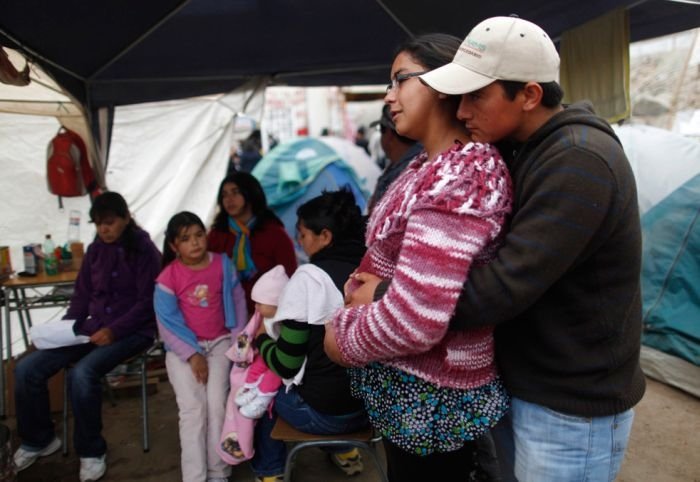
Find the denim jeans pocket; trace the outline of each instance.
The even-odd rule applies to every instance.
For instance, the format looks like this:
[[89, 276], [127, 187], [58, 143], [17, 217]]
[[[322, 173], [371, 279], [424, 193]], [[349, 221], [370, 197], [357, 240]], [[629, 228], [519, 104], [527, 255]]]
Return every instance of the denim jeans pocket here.
[[548, 415], [566, 422], [570, 423], [591, 424], [591, 417], [585, 417], [568, 414], [557, 411], [544, 406], [540, 408]]

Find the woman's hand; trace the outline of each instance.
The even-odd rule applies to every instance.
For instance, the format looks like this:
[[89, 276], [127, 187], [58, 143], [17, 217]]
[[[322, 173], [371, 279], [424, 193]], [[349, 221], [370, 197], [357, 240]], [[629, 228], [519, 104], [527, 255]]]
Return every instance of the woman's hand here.
[[344, 298], [346, 302], [346, 307], [347, 305], [347, 301], [350, 295], [349, 294], [352, 286], [355, 281], [354, 278], [357, 273], [356, 271], [353, 271], [349, 276], [345, 283], [344, 282], [343, 291]]
[[202, 354], [196, 353], [188, 359], [188, 362], [195, 378], [198, 383], [206, 384], [208, 377], [208, 367], [206, 359]]
[[[374, 300], [374, 294], [378, 285], [382, 280], [382, 278], [372, 274], [364, 272], [360, 273], [353, 273], [345, 286], [345, 307], [359, 306], [372, 303]], [[351, 293], [347, 293], [348, 284], [354, 281], [361, 285]]]
[[92, 335], [90, 337], [90, 342], [94, 344], [99, 346], [103, 346], [111, 344], [114, 340], [114, 335], [111, 329], [106, 327], [100, 329]]
[[330, 360], [339, 365], [345, 367], [352, 366], [344, 360], [337, 344], [335, 333], [332, 323], [325, 323], [324, 350]]

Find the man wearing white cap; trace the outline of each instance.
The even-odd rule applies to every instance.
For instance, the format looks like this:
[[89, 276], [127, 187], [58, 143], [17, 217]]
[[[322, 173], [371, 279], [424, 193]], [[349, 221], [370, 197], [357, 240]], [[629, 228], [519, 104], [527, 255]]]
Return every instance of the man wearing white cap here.
[[634, 405], [641, 399], [646, 385], [639, 363], [641, 320], [640, 285], [641, 238], [635, 179], [615, 132], [584, 103], [561, 106], [562, 92], [558, 84], [559, 56], [549, 36], [536, 25], [515, 17], [494, 17], [481, 22], [468, 35], [451, 63], [421, 76], [422, 80], [440, 93], [462, 95], [458, 117], [465, 122], [475, 141], [497, 143], [508, 162], [515, 188], [511, 228], [494, 262], [472, 268], [452, 321], [452, 330], [496, 323], [496, 349], [500, 372], [513, 398], [510, 416], [496, 432], [506, 478], [514, 476], [521, 481], [613, 480], [620, 467], [632, 425]]

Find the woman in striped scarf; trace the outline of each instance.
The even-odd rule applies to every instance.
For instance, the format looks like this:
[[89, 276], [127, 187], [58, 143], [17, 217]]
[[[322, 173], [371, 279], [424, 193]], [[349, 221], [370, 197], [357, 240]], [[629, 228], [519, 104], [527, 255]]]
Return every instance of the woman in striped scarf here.
[[254, 312], [254, 304], [251, 299], [251, 290], [260, 275], [280, 264], [284, 267], [288, 277], [292, 275], [297, 266], [293, 244], [282, 223], [268, 206], [264, 192], [258, 180], [250, 174], [242, 172], [235, 172], [226, 176], [219, 188], [217, 199], [219, 210], [208, 236], [209, 250], [216, 253], [225, 253], [230, 257], [245, 290], [248, 313]]

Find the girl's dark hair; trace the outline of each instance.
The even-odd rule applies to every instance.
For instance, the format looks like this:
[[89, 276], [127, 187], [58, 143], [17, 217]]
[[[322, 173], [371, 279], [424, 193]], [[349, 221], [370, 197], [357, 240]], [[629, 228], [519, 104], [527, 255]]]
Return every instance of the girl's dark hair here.
[[318, 235], [323, 229], [327, 229], [333, 234], [333, 241], [340, 240], [355, 240], [364, 241], [365, 222], [360, 210], [355, 201], [353, 193], [347, 187], [337, 191], [327, 191], [303, 204], [297, 209], [298, 223], [302, 221], [306, 228]]
[[259, 181], [252, 175], [248, 173], [238, 171], [227, 175], [221, 183], [218, 191], [217, 200], [219, 211], [216, 216], [213, 224], [213, 228], [220, 231], [228, 232], [229, 227], [228, 222], [228, 215], [223, 206], [223, 189], [225, 184], [231, 183], [236, 184], [247, 204], [251, 206], [253, 215], [256, 217], [256, 226], [253, 227], [253, 232], [258, 227], [270, 221], [283, 225], [280, 220], [268, 206], [265, 194]]
[[198, 226], [205, 231], [206, 229], [201, 219], [194, 213], [186, 211], [182, 211], [182, 212], [175, 214], [169, 221], [166, 229], [164, 243], [163, 245], [162, 268], [164, 268], [172, 262], [176, 258], [176, 254], [170, 245], [175, 243], [178, 235], [185, 229], [191, 226]]
[[408, 53], [416, 62], [421, 64], [428, 70], [432, 70], [451, 62], [461, 44], [462, 40], [449, 34], [437, 33], [430, 33], [417, 36], [409, 39], [399, 46], [395, 53], [395, 56], [403, 52]]
[[94, 223], [98, 223], [102, 219], [112, 216], [120, 217], [124, 219], [131, 218], [122, 234], [121, 239], [122, 245], [127, 253], [135, 251], [138, 245], [136, 231], [138, 227], [132, 216], [130, 214], [128, 206], [125, 200], [119, 193], [113, 191], [109, 191], [101, 194], [95, 198], [89, 211], [90, 220]]
[[[424, 66], [426, 71], [430, 71], [452, 62], [453, 59], [461, 44], [462, 40], [457, 37], [448, 34], [438, 33], [430, 33], [417, 36], [409, 39], [399, 46], [395, 53], [396, 56], [403, 52], [408, 54], [418, 63]], [[456, 96], [448, 96], [448, 101], [454, 105], [455, 114], [462, 96], [454, 95]]]

